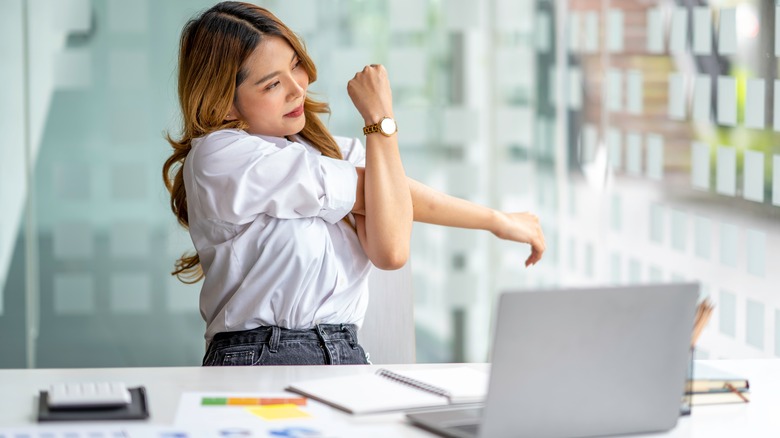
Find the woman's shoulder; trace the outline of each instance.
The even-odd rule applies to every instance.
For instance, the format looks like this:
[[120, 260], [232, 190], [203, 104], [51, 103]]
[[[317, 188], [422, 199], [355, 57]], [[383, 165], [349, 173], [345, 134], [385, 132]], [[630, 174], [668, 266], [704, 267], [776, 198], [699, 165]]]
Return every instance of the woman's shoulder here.
[[222, 151], [228, 151], [232, 154], [240, 153], [240, 151], [248, 152], [253, 151], [260, 151], [277, 146], [276, 144], [266, 139], [250, 134], [243, 130], [239, 129], [224, 129], [215, 131], [193, 140], [193, 148], [196, 154], [211, 154], [218, 153]]
[[238, 129], [223, 129], [204, 135], [193, 140], [193, 147], [188, 157], [188, 161], [191, 161], [191, 165], [196, 168], [218, 168], [228, 165], [233, 166], [239, 164], [243, 165], [276, 150], [276, 145], [271, 142]]
[[207, 134], [203, 136], [193, 139], [193, 146], [198, 147], [203, 145], [214, 146], [218, 146], [228, 144], [252, 137], [252, 136], [245, 131], [240, 129], [222, 129]]

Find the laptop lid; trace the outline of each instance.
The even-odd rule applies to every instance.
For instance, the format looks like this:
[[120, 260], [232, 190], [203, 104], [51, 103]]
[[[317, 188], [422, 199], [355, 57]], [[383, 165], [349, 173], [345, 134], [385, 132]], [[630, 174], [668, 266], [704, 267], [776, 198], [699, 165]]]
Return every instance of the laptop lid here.
[[497, 313], [489, 389], [479, 433], [479, 437], [581, 437], [669, 430], [677, 424], [689, 360], [690, 340], [699, 288], [697, 283], [686, 283], [509, 292], [500, 295]]

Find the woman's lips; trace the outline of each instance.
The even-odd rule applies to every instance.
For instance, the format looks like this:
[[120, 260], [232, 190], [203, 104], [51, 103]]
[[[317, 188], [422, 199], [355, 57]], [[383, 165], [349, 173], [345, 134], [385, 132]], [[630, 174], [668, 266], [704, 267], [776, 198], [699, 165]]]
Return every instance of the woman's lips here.
[[302, 104], [301, 106], [300, 106], [294, 110], [284, 115], [284, 117], [296, 118], [302, 115], [304, 111], [304, 108]]

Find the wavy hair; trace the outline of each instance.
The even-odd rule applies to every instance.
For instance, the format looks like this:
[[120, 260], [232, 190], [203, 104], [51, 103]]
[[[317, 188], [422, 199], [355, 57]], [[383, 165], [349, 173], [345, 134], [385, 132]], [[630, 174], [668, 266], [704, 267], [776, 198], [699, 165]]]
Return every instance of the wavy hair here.
[[[316, 67], [296, 34], [266, 9], [249, 3], [227, 1], [219, 3], [187, 22], [182, 31], [178, 64], [178, 95], [182, 116], [182, 130], [180, 138], [176, 139], [168, 133], [165, 137], [174, 150], [162, 167], [163, 181], [171, 196], [170, 206], [180, 225], [188, 230], [187, 196], [183, 180], [183, 165], [191, 149], [193, 139], [224, 129], [246, 129], [246, 124], [238, 120], [226, 120], [238, 87], [246, 78], [247, 72], [244, 64], [266, 35], [281, 37], [292, 47], [309, 77], [309, 84], [317, 79]], [[328, 104], [314, 100], [307, 96], [304, 103], [305, 126], [298, 134], [327, 157], [343, 159], [340, 149], [317, 114], [330, 113]], [[172, 274], [184, 283], [196, 283], [204, 277], [197, 252], [184, 254], [176, 262]]]

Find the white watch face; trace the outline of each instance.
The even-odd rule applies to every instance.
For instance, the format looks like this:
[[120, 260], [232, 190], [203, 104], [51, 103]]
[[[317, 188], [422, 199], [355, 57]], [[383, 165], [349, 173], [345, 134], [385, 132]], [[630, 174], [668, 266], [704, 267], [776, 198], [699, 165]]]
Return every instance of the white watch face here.
[[384, 118], [380, 123], [380, 129], [382, 133], [386, 135], [390, 135], [396, 132], [396, 124], [394, 120], [390, 118]]

